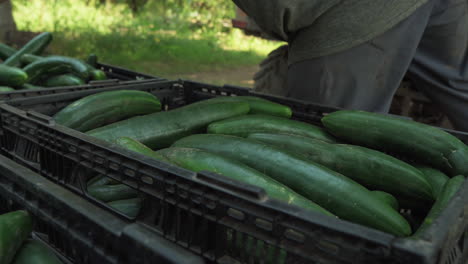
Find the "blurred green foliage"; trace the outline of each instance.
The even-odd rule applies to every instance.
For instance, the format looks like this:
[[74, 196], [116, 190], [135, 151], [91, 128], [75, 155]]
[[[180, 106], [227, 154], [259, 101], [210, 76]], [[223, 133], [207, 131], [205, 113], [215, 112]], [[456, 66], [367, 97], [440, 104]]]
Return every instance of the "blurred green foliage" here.
[[245, 36], [240, 30], [232, 28], [230, 20], [235, 16], [235, 5], [229, 0], [70, 0], [12, 0], [14, 7], [14, 16], [19, 30], [36, 32], [49, 31], [54, 33], [54, 40], [49, 51], [52, 53], [82, 58], [91, 53], [97, 54], [102, 61], [161, 76], [173, 76], [179, 73], [185, 73], [235, 68], [257, 64], [272, 50], [281, 44], [253, 37]]

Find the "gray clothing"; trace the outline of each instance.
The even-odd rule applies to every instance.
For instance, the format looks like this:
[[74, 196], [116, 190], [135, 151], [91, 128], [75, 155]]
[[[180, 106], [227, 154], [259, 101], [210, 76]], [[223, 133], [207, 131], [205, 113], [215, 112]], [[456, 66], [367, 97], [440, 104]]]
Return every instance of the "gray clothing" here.
[[6, 38], [6, 34], [13, 31], [16, 31], [16, 25], [14, 19], [12, 15], [12, 6], [10, 1], [4, 1], [0, 0], [0, 42], [4, 42]]
[[286, 41], [290, 44], [289, 60], [290, 64], [305, 60], [336, 53], [349, 49], [372, 39], [393, 27], [409, 16], [419, 7], [429, 0], [232, 0], [243, 10], [268, 34], [278, 39]]
[[426, 94], [432, 101], [440, 106], [459, 130], [468, 131], [468, 4], [466, 0], [431, 0], [416, 11], [409, 17], [387, 32], [365, 43], [345, 51], [292, 64], [288, 70], [288, 89], [284, 95], [295, 98], [312, 102], [352, 109], [359, 109], [378, 112], [388, 112], [393, 97], [399, 85], [406, 73], [412, 80], [417, 88]]

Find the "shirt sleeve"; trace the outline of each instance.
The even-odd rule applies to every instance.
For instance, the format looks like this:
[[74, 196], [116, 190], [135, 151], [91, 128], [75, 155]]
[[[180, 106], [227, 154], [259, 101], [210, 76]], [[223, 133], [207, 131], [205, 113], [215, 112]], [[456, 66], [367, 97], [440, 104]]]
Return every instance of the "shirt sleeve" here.
[[343, 0], [233, 0], [239, 8], [240, 8], [247, 14], [268, 34], [284, 41], [288, 41], [301, 30], [309, 27], [331, 8], [341, 2]]

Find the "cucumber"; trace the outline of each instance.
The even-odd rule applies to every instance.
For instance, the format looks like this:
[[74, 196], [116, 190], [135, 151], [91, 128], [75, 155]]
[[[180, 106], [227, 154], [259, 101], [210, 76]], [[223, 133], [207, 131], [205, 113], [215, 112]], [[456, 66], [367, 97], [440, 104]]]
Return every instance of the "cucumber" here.
[[88, 188], [98, 186], [110, 185], [114, 185], [119, 184], [119, 182], [114, 180], [114, 179], [107, 177], [103, 175], [99, 175], [95, 177], [94, 177], [89, 180], [88, 179], [87, 186]]
[[10, 263], [18, 249], [20, 249], [21, 246], [24, 240], [25, 241], [32, 231], [32, 220], [29, 214], [25, 211], [20, 210], [0, 215], [0, 263], [6, 264]]
[[250, 107], [250, 111], [249, 114], [260, 114], [276, 116], [286, 118], [291, 118], [292, 114], [292, 110], [287, 106], [272, 102], [268, 100], [262, 98], [250, 96], [225, 96], [221, 97], [214, 98], [206, 101], [200, 101], [202, 102], [223, 102], [242, 101], [248, 103]]
[[25, 83], [21, 88], [22, 89], [27, 90], [31, 90], [44, 89], [44, 87], [34, 85]]
[[25, 241], [21, 248], [16, 255], [12, 263], [13, 264], [60, 264], [62, 263], [52, 251], [41, 242], [30, 239], [30, 240]]
[[434, 200], [432, 188], [424, 176], [419, 170], [404, 162], [378, 151], [373, 150], [362, 147], [342, 144], [331, 144], [322, 141], [300, 136], [288, 135], [262, 134], [252, 134], [247, 137], [256, 140], [294, 152], [302, 154], [310, 160], [346, 176], [371, 189], [386, 191], [394, 195], [431, 201]]
[[21, 57], [20, 61], [22, 65], [28, 65], [43, 58], [43, 57], [31, 54], [25, 54]]
[[118, 200], [134, 198], [138, 195], [138, 191], [126, 185], [122, 184], [118, 184], [112, 185], [91, 186], [87, 188], [89, 195], [101, 201], [105, 202], [109, 202]]
[[361, 145], [377, 149], [388, 151], [405, 156], [411, 159], [417, 160], [422, 163], [439, 169], [445, 172], [450, 176], [461, 175], [468, 176], [468, 148], [465, 144], [455, 137], [435, 127], [408, 120], [401, 119], [379, 114], [360, 111], [352, 111], [345, 110], [332, 113], [322, 118], [322, 122], [329, 132], [339, 138], [349, 141], [354, 144]]
[[85, 83], [83, 80], [78, 77], [73, 75], [74, 74], [62, 74], [64, 75], [60, 75], [54, 76], [48, 79], [47, 80], [44, 85], [46, 87], [56, 87], [71, 86], [84, 85]]
[[130, 199], [120, 200], [110, 202], [107, 204], [116, 210], [128, 216], [128, 217], [135, 218], [138, 214], [139, 213], [142, 206], [142, 199], [140, 198], [134, 198]]
[[90, 72], [90, 76], [91, 80], [106, 80], [107, 78], [107, 76], [105, 72], [104, 71], [95, 69]]
[[399, 203], [397, 199], [392, 195], [388, 193], [380, 191], [372, 191], [373, 194], [379, 199], [385, 202], [391, 206], [394, 209], [398, 211], [399, 209]]
[[15, 86], [21, 86], [27, 81], [28, 77], [27, 73], [22, 70], [21, 69], [0, 64], [0, 85], [17, 87]]
[[45, 57], [30, 64], [24, 67], [24, 71], [29, 75], [28, 83], [34, 84], [39, 81], [42, 76], [46, 74], [54, 74], [54, 75], [66, 73], [71, 73], [86, 81], [89, 79], [89, 72], [87, 67], [82, 61], [75, 59], [67, 57], [61, 56], [52, 56], [48, 57]]
[[4, 61], [5, 60], [9, 57], [16, 53], [16, 49], [13, 48], [5, 44], [1, 43], [0, 44], [0, 59]]
[[208, 126], [208, 133], [217, 134], [221, 134], [245, 137], [252, 133], [262, 133], [285, 134], [299, 135], [334, 143], [335, 139], [321, 128], [310, 124], [284, 118], [264, 115], [247, 115], [228, 119], [213, 123]]
[[223, 103], [201, 104], [196, 103], [166, 112], [161, 112], [140, 117], [136, 117], [108, 125], [88, 132], [89, 135], [112, 142], [121, 137], [129, 137], [153, 149], [158, 149], [170, 146], [174, 142], [179, 139], [189, 135], [205, 131], [207, 125], [220, 120], [248, 113], [250, 109], [248, 104], [243, 102], [227, 102]]
[[41, 54], [51, 41], [52, 39], [52, 34], [48, 32], [44, 32], [34, 38], [25, 45], [14, 54], [10, 56], [7, 60], [4, 61], [4, 65], [11, 66], [16, 66], [14, 67], [20, 66], [20, 61], [22, 56], [27, 53], [37, 55]]
[[446, 182], [450, 179], [448, 176], [441, 172], [435, 169], [429, 167], [423, 166], [417, 166], [417, 167], [423, 174], [426, 178], [426, 180], [431, 184], [433, 191], [435, 199], [439, 196]]
[[6, 92], [13, 91], [16, 90], [10, 87], [4, 86], [0, 86], [0, 92]]
[[120, 120], [140, 115], [150, 114], [161, 110], [161, 104], [158, 98], [147, 92], [132, 90], [120, 90], [116, 91], [103, 92], [84, 97], [76, 101], [64, 108], [54, 115], [54, 119], [57, 123], [82, 132], [88, 131]]
[[253, 185], [264, 189], [268, 196], [274, 199], [308, 210], [321, 213], [326, 215], [333, 216], [332, 214], [318, 205], [298, 194], [289, 188], [264, 174], [245, 165], [235, 160], [205, 151], [191, 148], [169, 148], [156, 152], [163, 155], [171, 161], [184, 168], [195, 172], [206, 171], [217, 173], [228, 178], [236, 180], [244, 183]]
[[206, 134], [204, 135], [195, 135], [184, 138], [174, 143], [173, 147], [197, 148], [234, 159], [264, 173], [326, 209], [340, 218], [364, 225], [399, 236], [405, 236], [411, 234], [411, 228], [406, 220], [388, 204], [374, 197], [371, 191], [352, 180], [323, 166], [316, 164], [299, 155], [253, 140], [233, 136]]
[[[414, 234], [413, 237], [417, 238], [432, 224], [435, 219], [437, 219], [449, 203], [453, 197], [459, 190], [465, 181], [465, 177], [461, 175], [452, 178], [447, 181], [442, 191], [421, 225]], [[445, 223], [440, 223], [443, 224]]]
[[93, 54], [91, 54], [87, 57], [86, 62], [86, 63], [95, 68], [96, 67], [97, 67], [98, 58], [97, 55]]
[[160, 154], [155, 152], [151, 149], [137, 141], [132, 139], [128, 137], [121, 137], [123, 138], [119, 138], [114, 142], [118, 145], [125, 148], [144, 155], [158, 160], [161, 161], [171, 163], [169, 159]]

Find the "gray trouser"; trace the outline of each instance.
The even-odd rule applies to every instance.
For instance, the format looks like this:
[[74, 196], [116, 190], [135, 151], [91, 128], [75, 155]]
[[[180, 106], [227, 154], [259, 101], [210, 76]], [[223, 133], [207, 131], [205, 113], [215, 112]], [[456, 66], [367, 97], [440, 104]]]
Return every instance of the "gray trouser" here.
[[312, 102], [352, 109], [358, 109], [379, 112], [388, 112], [393, 96], [406, 73], [416, 86], [444, 110], [457, 129], [468, 131], [468, 5], [467, 0], [429, 0], [429, 2], [420, 8], [408, 18], [389, 31], [366, 43], [348, 50], [332, 55], [304, 61], [290, 65], [288, 71], [288, 92], [287, 96]]
[[0, 0], [0, 41], [3, 41], [4, 36], [8, 31], [12, 31], [16, 30], [16, 26], [12, 13], [12, 6], [10, 1]]

